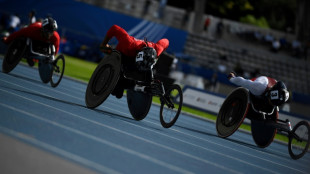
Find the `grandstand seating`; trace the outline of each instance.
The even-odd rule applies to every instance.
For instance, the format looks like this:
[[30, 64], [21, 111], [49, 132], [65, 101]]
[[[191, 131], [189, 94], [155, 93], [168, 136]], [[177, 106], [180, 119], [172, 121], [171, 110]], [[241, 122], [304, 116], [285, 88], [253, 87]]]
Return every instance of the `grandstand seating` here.
[[277, 55], [269, 52], [265, 50], [255, 49], [248, 48], [243, 45], [239, 45], [234, 42], [212, 39], [201, 35], [193, 34], [189, 34], [187, 40], [185, 47], [185, 54], [191, 55], [195, 57], [195, 64], [197, 64], [207, 68], [212, 68], [211, 63], [220, 63], [220, 55], [224, 53], [227, 57], [227, 60], [223, 62], [226, 66], [228, 71], [233, 70], [233, 69], [237, 62], [239, 62], [244, 70], [245, 71], [250, 73], [251, 72], [258, 68], [263, 75], [270, 76], [282, 81], [286, 82], [288, 88], [292, 91], [301, 93], [306, 94], [310, 94], [310, 81], [308, 80], [310, 76], [309, 67], [309, 63], [306, 61], [283, 55]]

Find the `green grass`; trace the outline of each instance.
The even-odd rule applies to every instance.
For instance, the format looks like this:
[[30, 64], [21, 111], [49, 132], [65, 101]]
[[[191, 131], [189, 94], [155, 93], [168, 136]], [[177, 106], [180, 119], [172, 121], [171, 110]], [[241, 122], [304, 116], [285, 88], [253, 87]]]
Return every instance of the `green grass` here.
[[90, 62], [76, 58], [66, 55], [65, 56], [65, 70], [64, 75], [77, 79], [87, 82], [88, 82], [91, 77], [91, 76], [97, 65], [97, 63]]
[[[92, 74], [98, 64], [96, 63], [90, 62], [73, 57], [66, 55], [65, 56], [65, 70], [64, 75], [80, 80], [81, 80], [87, 83], [91, 77]], [[211, 114], [198, 110], [185, 106], [183, 106], [181, 111], [185, 112], [210, 120], [215, 121], [217, 117], [216, 115]], [[280, 140], [285, 142], [289, 142], [287, 136], [277, 134], [275, 138], [275, 139]], [[239, 128], [247, 131], [251, 131], [251, 126], [246, 124], [242, 124]], [[159, 104], [160, 104], [159, 98], [157, 97], [153, 97], [153, 102]]]

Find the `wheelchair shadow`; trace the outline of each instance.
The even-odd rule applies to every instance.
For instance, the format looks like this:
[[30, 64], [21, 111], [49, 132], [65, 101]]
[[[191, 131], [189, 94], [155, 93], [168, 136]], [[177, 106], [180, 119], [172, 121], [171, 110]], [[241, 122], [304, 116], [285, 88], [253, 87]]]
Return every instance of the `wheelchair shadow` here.
[[203, 131], [191, 128], [178, 125], [174, 125], [175, 127], [179, 127], [179, 128], [187, 130], [193, 132], [200, 134], [209, 136], [213, 137], [217, 137], [218, 136], [212, 133], [210, 133]]
[[32, 79], [28, 77], [18, 75], [16, 74], [10, 73], [7, 75], [10, 75], [17, 78], [31, 82], [36, 83], [41, 85], [44, 84], [43, 82], [38, 80]]
[[44, 95], [37, 93], [32, 92], [23, 90], [10, 87], [2, 86], [1, 87], [12, 90], [21, 92], [27, 94], [43, 98], [54, 101], [59, 102], [65, 104], [74, 105], [72, 106], [77, 106], [85, 108], [87, 108], [86, 106], [79, 104], [63, 100], [59, 99], [49, 96]]
[[277, 153], [269, 149], [268, 148], [268, 147], [265, 148], [261, 148], [253, 144], [248, 143], [240, 141], [235, 139], [229, 138], [225, 138], [226, 140], [240, 145], [243, 146], [256, 150], [261, 152], [270, 154], [276, 156], [285, 158], [289, 158], [290, 160], [289, 156], [287, 156], [281, 153]]

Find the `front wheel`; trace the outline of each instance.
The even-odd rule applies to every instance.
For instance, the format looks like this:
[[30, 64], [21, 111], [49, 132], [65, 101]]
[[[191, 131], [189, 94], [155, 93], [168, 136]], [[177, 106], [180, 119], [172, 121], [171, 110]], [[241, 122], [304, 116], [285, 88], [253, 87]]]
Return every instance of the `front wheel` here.
[[166, 90], [165, 94], [162, 98], [161, 96], [160, 120], [161, 124], [164, 128], [169, 128], [174, 125], [178, 118], [180, 114], [183, 102], [183, 94], [180, 86], [176, 84], [173, 84]]
[[50, 81], [51, 86], [53, 87], [57, 87], [59, 84], [63, 76], [65, 67], [65, 60], [63, 55], [59, 55], [53, 62], [53, 70], [52, 77]]
[[293, 129], [289, 134], [289, 138], [288, 149], [290, 155], [292, 159], [298, 159], [304, 156], [304, 154], [308, 151], [310, 140], [310, 136], [309, 132], [310, 128], [309, 123], [306, 121], [302, 121], [295, 125]]

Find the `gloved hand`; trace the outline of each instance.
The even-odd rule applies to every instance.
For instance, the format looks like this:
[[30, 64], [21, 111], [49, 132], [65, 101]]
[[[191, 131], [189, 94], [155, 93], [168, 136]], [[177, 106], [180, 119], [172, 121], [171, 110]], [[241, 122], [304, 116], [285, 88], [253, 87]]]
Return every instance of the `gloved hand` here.
[[7, 37], [4, 37], [0, 40], [4, 43], [6, 43]]
[[236, 77], [236, 73], [234, 72], [230, 72], [227, 77], [229, 80], [232, 78]]
[[110, 45], [108, 44], [104, 45], [100, 45], [100, 51], [106, 54], [111, 54], [112, 53], [112, 49]]

